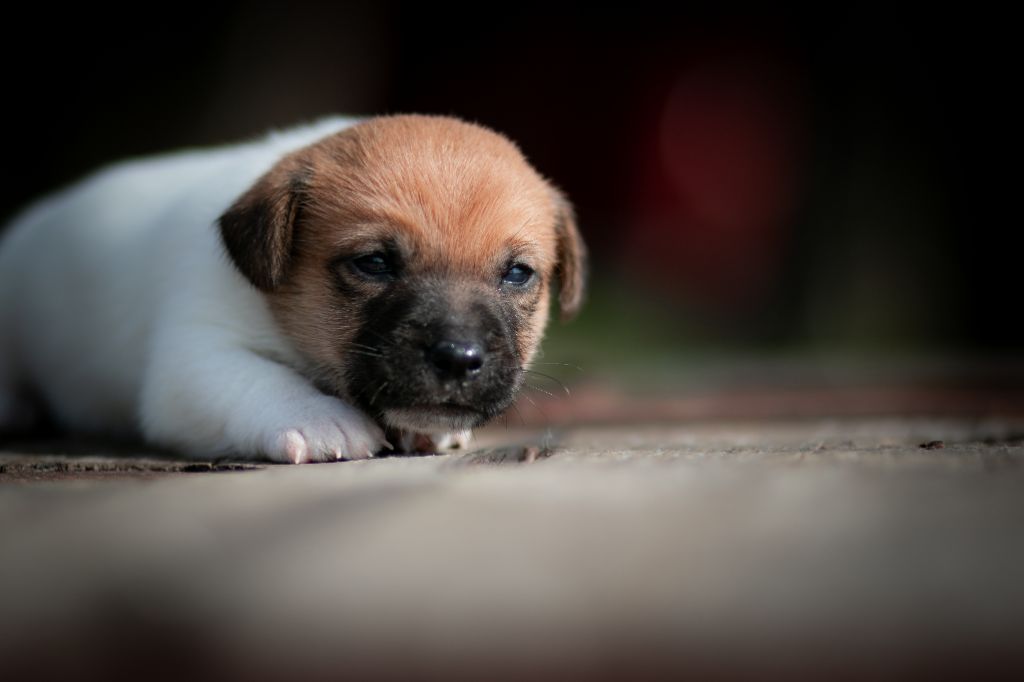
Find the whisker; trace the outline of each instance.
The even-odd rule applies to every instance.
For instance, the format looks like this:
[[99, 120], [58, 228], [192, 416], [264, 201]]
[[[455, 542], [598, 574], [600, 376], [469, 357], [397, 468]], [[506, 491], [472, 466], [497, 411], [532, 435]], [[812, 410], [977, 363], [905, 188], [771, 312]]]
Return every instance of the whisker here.
[[386, 381], [380, 385], [369, 400], [369, 404], [372, 405], [374, 404], [376, 399], [383, 390], [388, 386], [390, 382]]
[[581, 367], [570, 363], [558, 362], [530, 362], [529, 365], [538, 365], [561, 366], [568, 367], [576, 370], [581, 372], [585, 371]]
[[517, 231], [508, 241], [514, 243], [523, 232], [531, 225], [532, 219], [528, 219]]
[[539, 407], [537, 403], [533, 400], [525, 393], [521, 395], [536, 409], [543, 419], [546, 424], [550, 422], [550, 420], [544, 411]]
[[548, 379], [558, 384], [567, 396], [571, 396], [571, 392], [565, 383], [553, 376], [534, 370], [522, 368], [521, 371], [537, 375]]
[[358, 349], [349, 349], [347, 352], [351, 354], [361, 355], [371, 357], [379, 358], [383, 358], [385, 356], [381, 353], [377, 352], [371, 352]]
[[365, 327], [364, 330], [369, 333], [378, 338], [386, 344], [391, 345], [393, 341], [379, 332], [369, 327]]
[[540, 392], [554, 399], [557, 397], [548, 391], [541, 388], [528, 383], [524, 384], [529, 388]]
[[382, 349], [379, 347], [372, 346], [355, 342], [350, 342], [350, 345], [366, 350], [377, 352], [380, 352]]

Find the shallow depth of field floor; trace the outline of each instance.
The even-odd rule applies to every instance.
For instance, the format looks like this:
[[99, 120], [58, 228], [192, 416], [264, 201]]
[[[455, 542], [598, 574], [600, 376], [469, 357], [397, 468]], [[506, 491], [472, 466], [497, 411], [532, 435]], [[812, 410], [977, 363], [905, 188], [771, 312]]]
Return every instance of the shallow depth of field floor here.
[[0, 650], [8, 671], [97, 677], [119, 673], [291, 679], [325, 677], [531, 679], [676, 677], [793, 679], [1011, 676], [1024, 670], [1024, 424], [1016, 415], [894, 415], [708, 420], [578, 426], [558, 430], [493, 428], [468, 453], [300, 466], [196, 464], [158, 457], [83, 455], [0, 454]]

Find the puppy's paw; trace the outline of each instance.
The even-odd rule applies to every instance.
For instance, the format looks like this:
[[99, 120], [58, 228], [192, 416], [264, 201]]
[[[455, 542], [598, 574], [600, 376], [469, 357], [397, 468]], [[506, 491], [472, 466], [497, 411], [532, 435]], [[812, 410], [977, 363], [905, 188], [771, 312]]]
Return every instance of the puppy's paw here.
[[395, 443], [397, 453], [440, 453], [447, 450], [460, 449], [466, 449], [471, 439], [473, 433], [469, 430], [454, 432], [428, 433], [400, 430], [389, 432], [388, 437]]
[[295, 463], [364, 459], [371, 457], [379, 450], [389, 446], [380, 428], [360, 411], [333, 397], [321, 396], [317, 398], [286, 406], [283, 412], [274, 416], [264, 438], [262, 451], [273, 461]]

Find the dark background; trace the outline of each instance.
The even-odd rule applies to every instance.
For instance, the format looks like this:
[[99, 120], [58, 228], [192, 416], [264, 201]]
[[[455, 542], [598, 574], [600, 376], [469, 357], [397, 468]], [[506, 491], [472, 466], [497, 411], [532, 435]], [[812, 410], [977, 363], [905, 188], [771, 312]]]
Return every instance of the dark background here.
[[554, 331], [553, 345], [588, 345], [598, 363], [705, 349], [776, 352], [1015, 354], [1024, 348], [1017, 199], [1019, 178], [1016, 44], [1008, 18], [972, 9], [914, 11], [854, 5], [801, 14], [755, 12], [719, 3], [666, 10], [639, 3], [608, 9], [478, 5], [450, 9], [386, 2], [361, 4], [159, 3], [131, 10], [29, 8], [21, 20], [8, 19], [2, 57], [6, 68], [6, 172], [0, 211], [5, 220], [26, 202], [109, 161], [181, 147], [229, 142], [333, 112], [363, 115], [404, 112], [453, 114], [489, 125], [515, 139], [538, 168], [569, 193], [594, 256], [591, 304], [576, 325]]

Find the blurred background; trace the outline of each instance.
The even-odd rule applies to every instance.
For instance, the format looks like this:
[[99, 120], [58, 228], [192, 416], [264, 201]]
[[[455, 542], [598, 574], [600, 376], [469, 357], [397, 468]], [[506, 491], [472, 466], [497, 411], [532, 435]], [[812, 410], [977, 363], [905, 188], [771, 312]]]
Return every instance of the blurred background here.
[[610, 380], [649, 386], [698, 377], [708, 368], [741, 381], [756, 373], [778, 383], [854, 380], [870, 370], [873, 377], [940, 375], [986, 387], [1023, 386], [1024, 322], [1016, 208], [1018, 112], [1013, 103], [1015, 45], [1006, 19], [977, 9], [910, 11], [848, 3], [809, 13], [749, 11], [727, 3], [677, 4], [671, 9], [640, 2], [602, 9], [521, 4], [440, 9], [431, 3], [253, 3], [154, 4], [145, 15], [116, 10], [34, 8], [7, 29], [25, 38], [3, 43], [7, 99], [6, 175], [0, 213], [6, 219], [24, 203], [109, 161], [182, 147], [229, 142], [333, 112], [361, 115], [407, 112], [452, 114], [489, 125], [516, 140], [534, 164], [572, 197], [593, 256], [590, 302], [578, 321], [551, 327], [546, 360], [555, 379]]
[[[0, 472], [13, 482], [130, 476], [124, 486], [8, 486], [0, 497], [0, 651], [35, 673], [49, 662], [74, 672], [115, 668], [149, 680], [158, 669], [240, 660], [262, 679], [296, 679], [296, 669], [349, 658], [397, 678], [420, 658], [457, 669], [468, 652], [500, 652], [481, 677], [534, 678], [531, 652], [597, 663], [597, 679], [634, 679], [680, 659], [694, 679], [727, 679], [737, 669], [764, 680], [780, 664], [778, 679], [971, 679], [1020, 661], [1024, 628], [1021, 456], [1024, 385], [1020, 195], [1019, 22], [975, 4], [910, 10], [893, 3], [828, 3], [797, 13], [724, 2], [615, 4], [608, 8], [546, 4], [335, 3], [157, 2], [114, 9], [23, 3], [7, 13], [3, 57], [6, 127], [0, 221], [26, 203], [111, 161], [186, 147], [226, 144], [329, 114], [438, 113], [475, 120], [508, 135], [573, 200], [592, 258], [589, 300], [577, 321], [551, 324], [541, 364], [506, 425], [598, 424], [600, 428], [549, 429], [543, 441], [566, 449], [543, 465], [509, 468], [494, 460], [382, 460], [379, 468], [279, 467], [233, 475], [203, 463], [94, 457], [119, 451], [84, 441], [5, 445]], [[136, 486], [134, 477], [188, 473], [166, 486]], [[513, 442], [500, 421], [476, 443]]]

